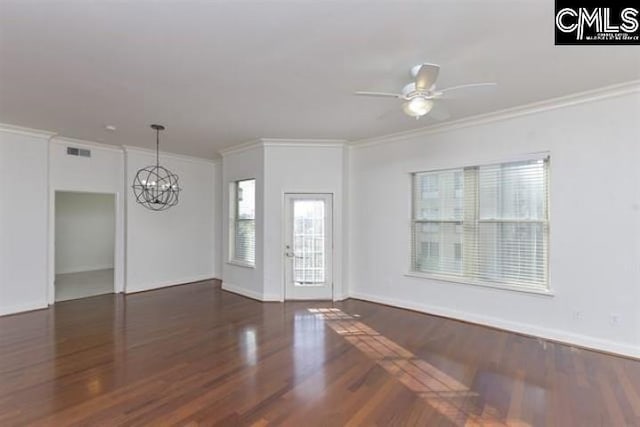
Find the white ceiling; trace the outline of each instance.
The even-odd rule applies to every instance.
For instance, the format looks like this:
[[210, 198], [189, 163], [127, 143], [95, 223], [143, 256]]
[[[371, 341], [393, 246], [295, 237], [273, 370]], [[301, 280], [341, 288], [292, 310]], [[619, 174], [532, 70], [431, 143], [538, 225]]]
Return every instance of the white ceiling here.
[[[262, 137], [359, 139], [429, 125], [429, 119], [417, 121], [401, 114], [397, 100], [351, 96], [354, 90], [396, 91], [409, 80], [408, 69], [421, 61], [441, 64], [439, 87], [492, 80], [499, 84], [497, 92], [489, 98], [452, 101], [449, 105], [454, 119], [640, 78], [640, 47], [558, 46], [553, 45], [553, 0], [454, 1], [166, 1], [0, 1], [0, 122], [54, 131], [69, 137], [154, 148], [154, 136], [148, 125], [157, 121], [167, 126], [161, 145], [166, 151], [212, 158], [220, 148]], [[118, 126], [114, 134], [103, 129], [106, 124]]]

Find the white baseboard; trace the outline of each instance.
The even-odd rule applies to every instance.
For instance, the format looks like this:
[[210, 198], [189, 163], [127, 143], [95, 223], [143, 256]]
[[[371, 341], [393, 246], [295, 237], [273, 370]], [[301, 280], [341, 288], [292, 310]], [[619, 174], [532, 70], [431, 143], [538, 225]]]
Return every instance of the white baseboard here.
[[55, 274], [66, 274], [84, 272], [95, 271], [99, 270], [114, 269], [113, 263], [108, 265], [104, 265], [82, 266], [65, 269], [56, 269]]
[[213, 277], [209, 274], [204, 274], [206, 275], [201, 275], [182, 278], [182, 279], [173, 280], [157, 283], [159, 282], [141, 284], [137, 285], [127, 284], [125, 292], [127, 294], [146, 291], [156, 289], [172, 286], [187, 284], [195, 282], [203, 281], [208, 280], [213, 280]]
[[270, 294], [265, 294], [263, 297], [262, 301], [265, 302], [284, 302], [284, 301], [281, 295], [277, 294], [273, 294], [269, 295]]
[[15, 314], [23, 312], [44, 309], [48, 307], [47, 301], [37, 302], [17, 305], [9, 306], [0, 306], [0, 316]]
[[350, 298], [350, 295], [346, 293], [339, 295], [335, 295], [333, 301], [343, 301]]
[[424, 304], [417, 302], [384, 297], [361, 292], [354, 291], [349, 294], [352, 298], [408, 309], [430, 314], [497, 328], [504, 330], [542, 338], [572, 345], [636, 358], [640, 358], [640, 347], [628, 344], [616, 342], [560, 330], [547, 328], [485, 316]]
[[223, 281], [221, 288], [226, 291], [234, 293], [256, 300], [261, 301], [266, 301], [262, 293], [257, 292], [253, 290], [247, 289], [231, 283]]

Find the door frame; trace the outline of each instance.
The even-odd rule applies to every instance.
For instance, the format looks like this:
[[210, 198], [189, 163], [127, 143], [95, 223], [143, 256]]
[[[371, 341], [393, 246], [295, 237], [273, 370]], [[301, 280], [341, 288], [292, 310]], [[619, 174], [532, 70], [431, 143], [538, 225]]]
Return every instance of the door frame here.
[[48, 238], [48, 269], [47, 302], [49, 306], [55, 304], [55, 239], [56, 235], [55, 218], [56, 193], [62, 192], [67, 193], [108, 195], [113, 196], [114, 200], [115, 229], [114, 240], [114, 273], [113, 294], [125, 292], [124, 282], [119, 279], [124, 271], [124, 248], [119, 247], [124, 243], [124, 202], [120, 193], [112, 191], [94, 191], [57, 188], [52, 188], [49, 193]]
[[330, 299], [325, 301], [335, 301], [335, 228], [336, 230], [335, 193], [332, 191], [285, 191], [282, 195], [282, 210], [281, 219], [282, 227], [280, 252], [282, 269], [282, 301], [305, 301], [301, 300], [291, 299], [287, 300], [287, 279], [288, 275], [287, 268], [287, 261], [284, 252], [286, 244], [288, 228], [287, 219], [287, 211], [289, 208], [287, 205], [287, 196], [293, 196], [298, 195], [309, 196], [316, 195], [329, 196], [331, 203], [331, 251], [330, 249], [331, 265], [330, 269], [331, 277], [331, 294]]

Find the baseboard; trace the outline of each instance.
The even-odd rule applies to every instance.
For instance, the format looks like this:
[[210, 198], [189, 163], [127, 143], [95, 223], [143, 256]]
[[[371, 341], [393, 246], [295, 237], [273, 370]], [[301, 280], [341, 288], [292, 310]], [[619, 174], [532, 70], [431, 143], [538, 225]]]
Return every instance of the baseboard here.
[[41, 302], [24, 304], [11, 306], [6, 306], [0, 307], [0, 316], [4, 316], [21, 313], [29, 311], [44, 309], [48, 308], [48, 305], [46, 301]]
[[262, 301], [265, 302], [284, 302], [283, 298], [278, 294], [274, 294], [268, 295], [270, 294], [265, 294], [263, 297]]
[[56, 275], [61, 274], [68, 274], [94, 271], [110, 269], [114, 269], [114, 265], [112, 264], [110, 265], [87, 266], [76, 267], [71, 269], [63, 270], [56, 270]]
[[128, 284], [125, 291], [126, 294], [141, 292], [173, 286], [182, 285], [188, 284], [196, 282], [210, 280], [214, 280], [209, 273], [205, 275], [201, 275], [188, 277], [180, 279], [167, 281], [166, 282], [142, 284], [143, 285], [132, 286]]
[[265, 301], [263, 294], [252, 290], [247, 289], [231, 283], [223, 281], [220, 289], [230, 292], [244, 296], [261, 302]]
[[449, 309], [411, 301], [389, 298], [355, 291], [351, 291], [350, 298], [388, 305], [467, 322], [540, 338], [593, 350], [635, 358], [640, 358], [640, 347], [601, 339], [554, 329], [545, 328], [516, 322]]
[[345, 293], [346, 294], [336, 295], [335, 294], [333, 301], [343, 301], [350, 298], [350, 295]]

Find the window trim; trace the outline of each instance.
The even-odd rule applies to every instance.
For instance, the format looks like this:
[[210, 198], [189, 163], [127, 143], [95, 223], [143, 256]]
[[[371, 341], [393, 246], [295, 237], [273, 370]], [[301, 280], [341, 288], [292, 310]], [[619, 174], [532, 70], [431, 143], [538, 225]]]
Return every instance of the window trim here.
[[513, 291], [529, 294], [536, 294], [551, 297], [556, 295], [549, 285], [546, 289], [539, 287], [530, 287], [522, 285], [515, 285], [507, 283], [493, 282], [472, 279], [464, 276], [446, 275], [440, 275], [409, 270], [403, 275], [406, 277], [424, 279], [470, 286], [476, 286], [495, 289]]
[[[235, 244], [237, 225], [241, 219], [238, 216], [238, 204], [237, 195], [239, 184], [246, 181], [254, 181], [254, 185], [257, 191], [257, 178], [244, 178], [230, 181], [228, 187], [229, 204], [228, 215], [229, 220], [228, 235], [228, 256], [226, 262], [227, 264], [242, 267], [255, 269], [256, 267], [255, 254], [257, 247], [255, 228], [256, 221], [256, 217], [255, 213], [252, 220], [254, 223], [254, 261], [252, 262], [241, 259], [235, 258]], [[256, 206], [254, 204], [254, 211]], [[249, 219], [242, 219], [246, 221]]]
[[[432, 280], [469, 286], [476, 286], [553, 297], [555, 293], [551, 285], [550, 275], [551, 231], [551, 215], [550, 208], [551, 202], [550, 191], [551, 157], [549, 152], [536, 152], [494, 161], [487, 161], [472, 163], [466, 163], [462, 166], [456, 166], [429, 168], [409, 172], [410, 192], [409, 245], [409, 262], [405, 277]], [[415, 218], [415, 176], [419, 174], [442, 172], [457, 169], [477, 168], [485, 166], [508, 163], [514, 163], [532, 160], [543, 160], [547, 162], [546, 181], [547, 198], [546, 203], [546, 220], [514, 219], [476, 219], [477, 223], [500, 223], [509, 222], [545, 224], [547, 229], [547, 255], [545, 267], [545, 274], [546, 282], [545, 286], [532, 286], [524, 284], [520, 285], [514, 283], [493, 281], [478, 279], [464, 275], [431, 273], [415, 270], [414, 259], [414, 228], [417, 223], [425, 223], [430, 222], [463, 224], [465, 220], [421, 220]], [[464, 261], [464, 245], [462, 245], [462, 252]]]

